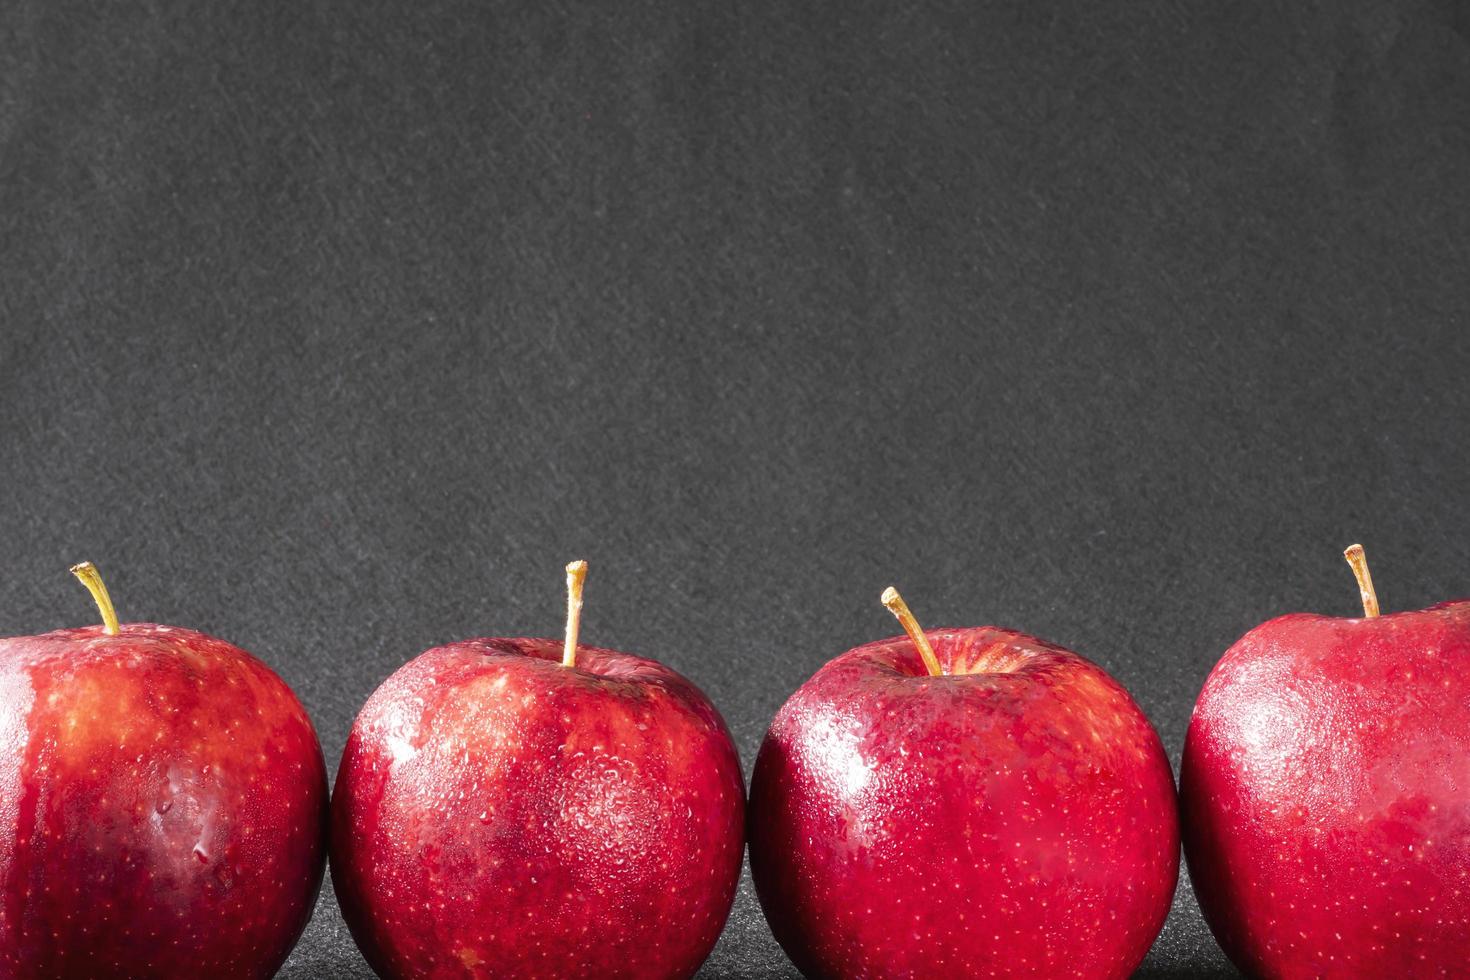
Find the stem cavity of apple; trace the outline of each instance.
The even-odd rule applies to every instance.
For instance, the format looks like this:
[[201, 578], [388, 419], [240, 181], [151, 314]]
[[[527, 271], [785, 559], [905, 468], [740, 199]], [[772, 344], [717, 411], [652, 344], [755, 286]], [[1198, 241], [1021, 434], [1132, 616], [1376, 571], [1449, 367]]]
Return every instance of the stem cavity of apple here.
[[1368, 566], [1364, 549], [1361, 544], [1353, 544], [1344, 551], [1344, 557], [1350, 565], [1358, 583], [1365, 617], [1374, 618], [1380, 616], [1380, 608]]
[[587, 570], [587, 563], [583, 559], [569, 563], [566, 567], [568, 601], [567, 602], [567, 618], [562, 663], [566, 667], [574, 667], [575, 663], [583, 601], [583, 588]]
[[84, 561], [71, 567], [70, 571], [89, 591], [103, 620], [104, 634], [111, 636], [118, 635], [120, 626], [115, 608], [99, 571], [91, 562]]
[[890, 586], [881, 595], [881, 603], [889, 609], [898, 620], [916, 647], [930, 676], [941, 676], [943, 671], [931, 645], [908, 606], [895, 588]]

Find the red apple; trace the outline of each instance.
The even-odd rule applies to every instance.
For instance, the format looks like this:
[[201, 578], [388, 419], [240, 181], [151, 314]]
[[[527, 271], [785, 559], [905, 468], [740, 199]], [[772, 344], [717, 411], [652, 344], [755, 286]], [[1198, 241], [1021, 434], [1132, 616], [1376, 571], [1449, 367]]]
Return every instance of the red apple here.
[[567, 640], [476, 639], [431, 649], [397, 671], [372, 695], [355, 722], [343, 756], [333, 797], [332, 874], [344, 916], [368, 962], [384, 977], [674, 978], [691, 976], [711, 951], [731, 907], [741, 863], [744, 790], [737, 754], [720, 714], [694, 685], [661, 663], [576, 643], [583, 562], [570, 565]]
[[282, 680], [260, 661], [227, 642], [190, 630], [150, 624], [120, 625], [93, 566], [74, 569], [96, 596], [106, 625], [0, 640], [0, 910], [0, 975], [8, 978], [271, 977], [284, 962], [311, 914], [323, 874], [327, 804], [325, 768], [316, 735], [301, 704]]
[[1194, 887], [1208, 923], [1229, 957], [1249, 975], [1278, 978], [1315, 977], [1407, 978], [1466, 974], [1470, 942], [1470, 602], [1449, 603], [1420, 611], [1380, 616], [1360, 546], [1348, 549], [1363, 592], [1365, 617], [1345, 619], [1306, 614], [1283, 615], [1250, 631], [1228, 650], [1204, 685], [1188, 730], [1181, 776], [1186, 848]]
[[891, 589], [883, 596], [910, 635], [861, 646], [832, 660], [791, 697], [775, 718], [757, 759], [751, 788], [749, 842], [756, 888], [775, 936], [802, 972], [812, 978], [1126, 977], [1140, 963], [1165, 920], [1177, 879], [1179, 842], [1175, 791], [1169, 763], [1155, 731], [1125, 690], [1101, 669], [1074, 653], [1022, 634], [992, 627], [922, 631]]

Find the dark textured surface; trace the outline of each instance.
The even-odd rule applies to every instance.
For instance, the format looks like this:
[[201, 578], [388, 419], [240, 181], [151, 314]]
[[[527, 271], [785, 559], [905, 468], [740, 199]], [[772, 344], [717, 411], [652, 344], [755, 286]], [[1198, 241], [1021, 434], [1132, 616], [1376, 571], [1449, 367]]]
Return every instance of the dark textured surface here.
[[[1193, 698], [1214, 659], [1247, 627], [1287, 609], [1351, 613], [1358, 599], [1339, 549], [1362, 538], [1388, 609], [1470, 593], [1470, 531], [1466, 517], [1470, 275], [1470, 22], [1458, 3], [1212, 4], [578, 4], [432, 3], [116, 4], [13, 0], [0, 6], [0, 542], [0, 633], [33, 632], [93, 617], [65, 565], [89, 556], [107, 573], [124, 615], [199, 627], [247, 647], [278, 668], [310, 708], [333, 766], [356, 707], [392, 668], [428, 646], [463, 636], [559, 630], [564, 560], [591, 559], [585, 640], [661, 658], [700, 683], [727, 715], [747, 762], [778, 703], [829, 656], [895, 628], [876, 596], [893, 581], [930, 626], [999, 621], [1088, 654], [1131, 688], [1176, 757]], [[746, 889], [707, 976], [777, 976], [789, 971]], [[1205, 975], [1226, 971], [1185, 887], [1145, 975]], [[328, 897], [286, 975], [348, 978], [365, 972]]]

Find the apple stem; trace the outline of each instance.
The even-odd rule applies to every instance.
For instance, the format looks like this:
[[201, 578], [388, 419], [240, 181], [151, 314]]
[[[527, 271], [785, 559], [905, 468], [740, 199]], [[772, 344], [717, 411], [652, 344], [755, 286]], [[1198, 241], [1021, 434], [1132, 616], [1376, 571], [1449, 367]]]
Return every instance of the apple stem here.
[[1350, 565], [1358, 583], [1365, 617], [1374, 618], [1380, 616], [1380, 608], [1368, 566], [1364, 549], [1361, 544], [1353, 544], [1344, 551], [1344, 557]]
[[119, 621], [112, 601], [98, 569], [90, 562], [84, 562], [71, 566], [70, 571], [89, 591], [103, 620], [104, 634], [111, 636], [119, 634]]
[[568, 601], [567, 606], [567, 617], [562, 664], [566, 667], [574, 667], [575, 663], [583, 602], [583, 588], [587, 570], [587, 563], [583, 559], [569, 563], [566, 567]]
[[899, 621], [917, 649], [930, 676], [941, 676], [943, 671], [930, 643], [908, 606], [895, 588], [890, 586], [881, 595], [881, 603], [890, 610]]

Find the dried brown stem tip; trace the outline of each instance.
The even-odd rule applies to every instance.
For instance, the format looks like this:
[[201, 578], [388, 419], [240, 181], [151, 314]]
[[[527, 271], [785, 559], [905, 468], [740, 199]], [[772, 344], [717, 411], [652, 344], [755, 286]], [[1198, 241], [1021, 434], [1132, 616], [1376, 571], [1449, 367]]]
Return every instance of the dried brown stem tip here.
[[91, 562], [82, 562], [71, 567], [70, 571], [89, 591], [102, 618], [104, 631], [107, 635], [117, 635], [119, 631], [119, 621], [113, 604], [99, 571]]
[[1374, 618], [1380, 615], [1379, 605], [1363, 547], [1359, 544], [1353, 544], [1345, 550], [1344, 557], [1351, 566], [1359, 586], [1365, 618]]
[[579, 560], [569, 563], [566, 567], [567, 591], [568, 595], [566, 628], [562, 664], [567, 667], [575, 666], [581, 615], [583, 603], [583, 590], [587, 569], [587, 561]]
[[918, 650], [926, 668], [930, 676], [940, 676], [943, 672], [938, 660], [927, 637], [919, 626], [916, 619], [896, 589], [890, 586], [882, 594], [881, 603], [890, 610], [899, 621]]

